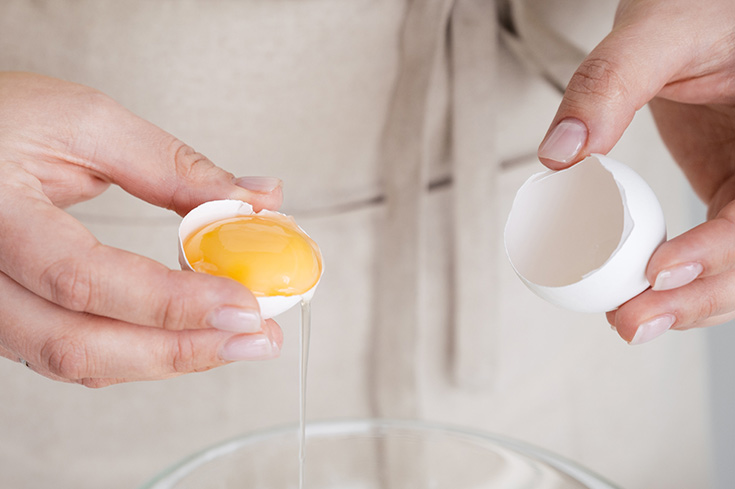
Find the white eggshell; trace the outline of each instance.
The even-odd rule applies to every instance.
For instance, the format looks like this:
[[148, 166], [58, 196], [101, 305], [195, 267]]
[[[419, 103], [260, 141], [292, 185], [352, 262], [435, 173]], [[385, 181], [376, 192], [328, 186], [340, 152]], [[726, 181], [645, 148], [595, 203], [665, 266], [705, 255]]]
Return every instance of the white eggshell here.
[[[180, 266], [185, 270], [193, 270], [184, 253], [183, 242], [188, 236], [210, 223], [234, 217], [256, 214], [261, 216], [266, 215], [278, 216], [293, 221], [291, 217], [278, 212], [267, 210], [262, 210], [256, 213], [250, 204], [237, 200], [218, 200], [204, 203], [189, 212], [183, 219], [179, 227], [178, 237]], [[314, 286], [303, 294], [286, 296], [280, 295], [274, 296], [256, 297], [260, 307], [261, 316], [266, 319], [279, 315], [302, 301], [307, 301], [311, 300], [320, 280]], [[295, 226], [303, 232], [301, 228], [294, 223]]]
[[656, 248], [667, 239], [663, 211], [653, 191], [641, 177], [627, 166], [603, 155], [595, 154], [566, 170], [537, 173], [529, 178], [517, 192], [505, 229], [505, 248], [510, 261], [517, 274], [530, 289], [545, 300], [568, 309], [583, 312], [602, 312], [613, 310], [649, 287], [645, 272], [649, 260]]

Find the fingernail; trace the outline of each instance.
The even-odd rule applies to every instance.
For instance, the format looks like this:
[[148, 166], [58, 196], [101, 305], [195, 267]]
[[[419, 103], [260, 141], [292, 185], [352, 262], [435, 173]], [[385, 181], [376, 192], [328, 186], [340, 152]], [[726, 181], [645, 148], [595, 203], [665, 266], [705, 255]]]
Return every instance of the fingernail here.
[[659, 291], [668, 290], [680, 287], [690, 283], [696, 279], [703, 271], [703, 266], [698, 263], [688, 263], [664, 270], [658, 273], [652, 288]]
[[272, 191], [281, 186], [283, 182], [279, 179], [274, 177], [248, 176], [250, 177], [241, 177], [236, 179], [234, 183], [239, 186], [248, 190], [259, 193], [267, 193]]
[[540, 146], [538, 152], [538, 157], [565, 163], [569, 163], [577, 156], [587, 139], [588, 132], [586, 126], [579, 119], [569, 118], [559, 122]]
[[633, 338], [629, 343], [631, 345], [637, 345], [648, 342], [663, 334], [671, 328], [676, 321], [676, 317], [672, 314], [665, 314], [656, 317], [639, 325], [637, 330]]
[[274, 358], [278, 356], [280, 351], [278, 345], [265, 334], [244, 334], [233, 337], [224, 344], [220, 352], [220, 357], [225, 361], [260, 360], [264, 360]]
[[258, 311], [233, 307], [221, 307], [211, 312], [207, 319], [209, 324], [214, 328], [221, 330], [242, 333], [253, 333], [262, 331], [262, 320]]

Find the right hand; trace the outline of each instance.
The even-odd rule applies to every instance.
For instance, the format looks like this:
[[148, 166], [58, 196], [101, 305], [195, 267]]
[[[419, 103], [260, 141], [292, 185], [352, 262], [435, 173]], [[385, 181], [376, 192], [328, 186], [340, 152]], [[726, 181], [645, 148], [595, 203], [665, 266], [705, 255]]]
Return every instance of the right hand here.
[[735, 142], [735, 2], [728, 0], [622, 0], [619, 6], [613, 30], [587, 57], [572, 78], [550, 129], [539, 150], [540, 161], [552, 169], [565, 169], [591, 153], [606, 153], [616, 144], [638, 109], [649, 103], [663, 139], [695, 190], [709, 208], [709, 221], [663, 244], [651, 257], [646, 274], [653, 287], [608, 314], [608, 319], [623, 339], [634, 345], [648, 341], [670, 329], [684, 329], [714, 325], [735, 318]]

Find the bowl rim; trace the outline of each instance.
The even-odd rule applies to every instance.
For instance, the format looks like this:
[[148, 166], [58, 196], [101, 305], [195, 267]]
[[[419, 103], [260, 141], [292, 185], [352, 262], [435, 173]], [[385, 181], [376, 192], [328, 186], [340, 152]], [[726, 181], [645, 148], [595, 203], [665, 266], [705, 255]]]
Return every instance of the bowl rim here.
[[[418, 432], [442, 433], [474, 443], [497, 446], [533, 460], [548, 465], [592, 489], [620, 489], [620, 487], [598, 474], [571, 460], [550, 451], [522, 441], [498, 434], [486, 432], [475, 428], [425, 420], [385, 418], [344, 418], [320, 420], [306, 423], [306, 437], [323, 437], [332, 435], [369, 434], [374, 432], [378, 429], [403, 430]], [[197, 468], [217, 458], [222, 455], [247, 446], [257, 444], [264, 440], [288, 434], [297, 434], [300, 428], [298, 423], [291, 423], [259, 429], [230, 438], [197, 451], [162, 470], [137, 489], [165, 489], [161, 484], [169, 484], [177, 482]]]

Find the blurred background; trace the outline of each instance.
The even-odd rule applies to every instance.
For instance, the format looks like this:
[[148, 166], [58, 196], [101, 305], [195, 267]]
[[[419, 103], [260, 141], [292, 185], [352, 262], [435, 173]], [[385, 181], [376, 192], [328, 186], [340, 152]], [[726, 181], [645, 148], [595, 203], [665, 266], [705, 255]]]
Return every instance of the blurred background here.
[[[502, 248], [502, 228], [516, 190], [528, 176], [543, 169], [534, 156], [560, 101], [563, 87], [581, 58], [611, 29], [616, 2], [609, 0], [412, 1], [394, 0], [126, 0], [3, 0], [0, 4], [0, 69], [33, 71], [92, 86], [112, 96], [135, 113], [169, 131], [236, 175], [273, 175], [284, 179], [285, 207], [321, 246], [327, 270], [314, 300], [307, 411], [309, 420], [358, 417], [393, 417], [437, 421], [505, 435], [551, 450], [590, 468], [626, 488], [734, 487], [733, 434], [732, 327], [669, 333], [649, 344], [630, 348], [609, 327], [603, 316], [565, 312], [538, 299], [515, 277]], [[51, 382], [10, 362], [0, 362], [0, 486], [11, 488], [134, 488], [164, 467], [201, 448], [244, 432], [298, 421], [298, 311], [279, 317], [286, 338], [281, 358], [263, 363], [242, 363], [162, 382], [138, 383], [93, 390]], [[177, 269], [176, 234], [179, 218], [112, 188], [98, 198], [70, 209], [102, 242], [149, 256]], [[650, 183], [663, 205], [671, 237], [702, 220], [704, 212], [660, 141], [648, 111], [643, 108], [611, 155], [634, 168]]]

